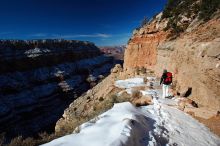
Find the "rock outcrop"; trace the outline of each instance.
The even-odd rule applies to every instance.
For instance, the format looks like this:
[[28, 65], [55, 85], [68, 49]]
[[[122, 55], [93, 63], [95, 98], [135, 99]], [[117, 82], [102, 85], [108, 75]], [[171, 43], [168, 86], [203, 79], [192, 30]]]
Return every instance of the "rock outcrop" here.
[[80, 125], [82, 123], [89, 120], [89, 119], [93, 118], [99, 114], [112, 107], [114, 103], [114, 96], [117, 92], [118, 91], [116, 87], [114, 86], [114, 82], [119, 74], [120, 73], [112, 73], [102, 81], [94, 87], [81, 96], [69, 105], [69, 107], [65, 110], [63, 115], [61, 119], [58, 120], [56, 124], [55, 131], [58, 135], [63, 134], [72, 133], [76, 127]]
[[[129, 42], [125, 51], [124, 70], [129, 74], [137, 67], [145, 67], [154, 71], [159, 77], [165, 68], [174, 73], [174, 83], [176, 86], [176, 92], [183, 94], [188, 91], [190, 92], [188, 96], [199, 104], [199, 106], [205, 106], [213, 108], [217, 111], [220, 110], [220, 34], [220, 25], [219, 12], [216, 12], [212, 18], [208, 21], [199, 20], [197, 14], [187, 17], [187, 24], [185, 30], [177, 35], [173, 31], [171, 28], [167, 28], [170, 18], [162, 18], [162, 12], [146, 25], [144, 27], [135, 30], [132, 37]], [[186, 18], [182, 16], [182, 18]]]
[[49, 131], [54, 130], [55, 124], [62, 114], [64, 109], [82, 93], [86, 91], [90, 88], [89, 84], [86, 80], [89, 75], [92, 75], [97, 78], [101, 75], [107, 75], [114, 63], [113, 58], [104, 56], [95, 45], [89, 42], [76, 41], [54, 40], [18, 41], [0, 41], [0, 97], [0, 131], [5, 133], [8, 138], [20, 135], [27, 136], [32, 136], [42, 131]]
[[161, 13], [160, 15], [158, 15], [156, 19], [152, 21], [150, 25], [147, 25], [142, 28], [138, 30], [134, 30], [133, 35], [129, 42], [125, 51], [124, 64], [124, 69], [129, 71], [133, 68], [138, 67], [147, 67], [155, 65], [157, 61], [157, 46], [163, 42], [166, 38], [168, 34], [167, 32], [162, 31], [166, 25], [167, 21], [159, 22], [161, 21], [159, 17], [161, 17]]

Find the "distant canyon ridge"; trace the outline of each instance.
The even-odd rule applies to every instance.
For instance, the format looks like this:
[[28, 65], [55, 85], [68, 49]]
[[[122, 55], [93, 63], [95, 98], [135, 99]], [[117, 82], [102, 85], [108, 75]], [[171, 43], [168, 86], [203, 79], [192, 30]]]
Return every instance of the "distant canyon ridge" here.
[[93, 84], [96, 83], [109, 73], [115, 63], [120, 63], [113, 57], [105, 54], [91, 42], [68, 40], [32, 40], [28, 41], [16, 40], [0, 40], [0, 119], [0, 131], [5, 133], [7, 138], [12, 138], [19, 135], [26, 136], [33, 136], [40, 132], [47, 131], [52, 132], [58, 119], [62, 116], [63, 112], [69, 105], [73, 101], [81, 94], [86, 91], [91, 87], [87, 77], [92, 77]]

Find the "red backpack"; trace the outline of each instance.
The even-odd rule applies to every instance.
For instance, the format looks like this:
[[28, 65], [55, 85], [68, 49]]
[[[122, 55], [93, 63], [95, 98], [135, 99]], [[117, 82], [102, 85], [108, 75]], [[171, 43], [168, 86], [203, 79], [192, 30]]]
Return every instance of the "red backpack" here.
[[166, 78], [164, 80], [164, 84], [168, 84], [168, 85], [172, 83], [172, 73], [168, 72], [166, 74]]

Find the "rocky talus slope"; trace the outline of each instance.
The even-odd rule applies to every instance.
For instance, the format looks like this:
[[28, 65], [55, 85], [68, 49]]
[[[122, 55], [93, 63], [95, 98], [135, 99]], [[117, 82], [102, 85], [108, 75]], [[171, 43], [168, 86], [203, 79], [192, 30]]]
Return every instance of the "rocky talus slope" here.
[[32, 136], [41, 131], [50, 131], [54, 129], [56, 121], [60, 118], [63, 113], [63, 111], [76, 97], [90, 88], [90, 86], [86, 80], [89, 75], [91, 75], [96, 79], [100, 75], [107, 75], [114, 63], [112, 58], [104, 56], [95, 45], [89, 42], [73, 41], [57, 40], [13, 41], [0, 41], [0, 111], [0, 132], [5, 132], [7, 137], [13, 137], [19, 135], [28, 136]]
[[185, 30], [178, 35], [178, 36], [173, 33], [171, 28], [167, 28], [170, 18], [162, 18], [163, 14], [159, 13], [156, 17], [143, 27], [134, 31], [133, 35], [129, 42], [125, 51], [124, 70], [128, 74], [133, 74], [138, 68], [143, 67], [154, 70], [159, 77], [164, 69], [167, 69], [174, 74], [175, 91], [183, 95], [188, 91], [190, 98], [196, 101], [200, 107], [204, 106], [212, 108], [216, 111], [220, 110], [220, 38], [220, 16], [217, 12], [214, 17], [208, 21], [199, 20], [197, 16], [187, 18], [186, 16], [181, 16], [179, 24], [186, 23], [188, 24]]

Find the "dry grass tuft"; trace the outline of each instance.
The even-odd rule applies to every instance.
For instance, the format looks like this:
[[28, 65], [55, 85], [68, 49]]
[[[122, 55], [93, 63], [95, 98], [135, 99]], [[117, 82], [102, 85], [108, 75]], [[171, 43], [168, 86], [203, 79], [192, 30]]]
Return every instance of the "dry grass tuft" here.
[[136, 89], [132, 90], [132, 95], [131, 93], [132, 100], [133, 98], [137, 99], [142, 97], [142, 93], [138, 90], [134, 90]]
[[141, 67], [140, 70], [140, 71], [142, 74], [146, 74], [147, 70], [145, 67]]
[[141, 106], [145, 106], [153, 104], [152, 103], [152, 97], [150, 96], [144, 96], [142, 97], [137, 99], [137, 98], [132, 100], [131, 103], [137, 107]]
[[144, 76], [143, 81], [146, 85], [148, 82], [148, 81], [147, 77], [145, 77]]

